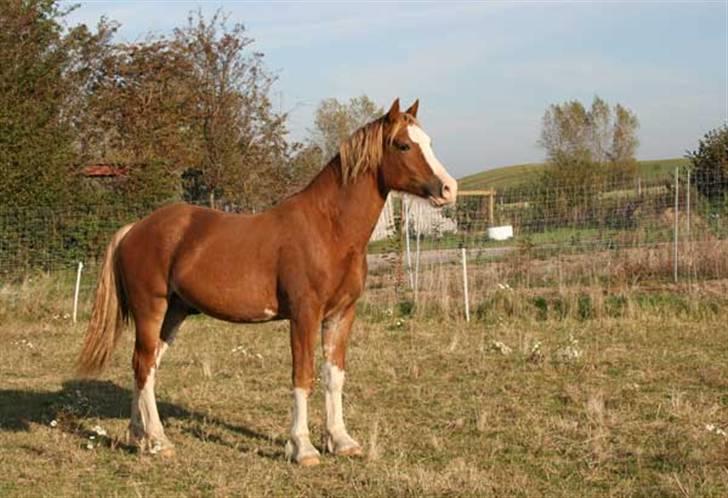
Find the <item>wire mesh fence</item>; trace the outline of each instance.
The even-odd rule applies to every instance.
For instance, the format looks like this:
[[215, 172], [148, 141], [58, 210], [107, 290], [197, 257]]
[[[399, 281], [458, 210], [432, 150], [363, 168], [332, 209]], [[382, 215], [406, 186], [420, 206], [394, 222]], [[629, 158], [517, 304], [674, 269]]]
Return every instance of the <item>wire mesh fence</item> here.
[[[389, 232], [380, 226], [374, 234], [388, 234], [386, 238], [370, 245], [370, 299], [386, 300], [395, 307], [405, 295], [412, 306], [427, 307], [463, 315], [466, 296], [470, 307], [477, 311], [479, 304], [518, 290], [521, 295], [588, 291], [601, 294], [639, 287], [646, 288], [675, 283], [699, 283], [728, 277], [728, 263], [725, 258], [728, 241], [726, 185], [717, 180], [691, 179], [689, 171], [682, 169], [670, 176], [650, 182], [628, 179], [566, 185], [527, 185], [471, 196], [462, 194], [456, 208], [437, 213], [422, 201], [408, 197], [390, 199], [392, 216], [380, 223], [390, 222]], [[452, 224], [443, 223], [443, 217], [456, 222]], [[398, 296], [387, 289], [400, 289]]]
[[[369, 289], [365, 303], [428, 307], [462, 315], [464, 293], [469, 293], [469, 305], [476, 313], [480, 303], [496, 295], [520, 289], [527, 292], [569, 288], [613, 289], [678, 281], [695, 283], [728, 277], [728, 262], [725, 257], [728, 240], [726, 184], [690, 179], [688, 170], [676, 170], [674, 176], [649, 183], [635, 180], [605, 181], [572, 185], [531, 185], [461, 196], [456, 206], [436, 211], [425, 202], [408, 196], [390, 195], [369, 246]], [[0, 276], [4, 282], [18, 281], [39, 272], [61, 275], [58, 285], [73, 287], [78, 261], [86, 265], [82, 286], [83, 293], [89, 293], [95, 285], [96, 263], [113, 233], [120, 227], [141, 217], [140, 211], [116, 206], [70, 207], [59, 212], [32, 206], [25, 209], [0, 209]]]

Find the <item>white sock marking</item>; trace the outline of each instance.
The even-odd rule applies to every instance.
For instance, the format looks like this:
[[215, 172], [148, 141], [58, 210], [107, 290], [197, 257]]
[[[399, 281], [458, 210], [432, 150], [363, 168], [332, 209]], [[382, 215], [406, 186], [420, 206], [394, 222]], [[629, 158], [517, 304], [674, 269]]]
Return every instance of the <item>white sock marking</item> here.
[[150, 368], [150, 370], [142, 390], [138, 389], [136, 382], [134, 382], [133, 400], [132, 407], [132, 423], [137, 425], [136, 429], [142, 433], [137, 436], [147, 437], [153, 440], [163, 440], [165, 436], [158, 412], [154, 392], [154, 388], [156, 372], [156, 367]]
[[293, 424], [291, 430], [291, 435], [294, 437], [307, 436], [309, 432], [308, 428], [307, 399], [306, 391], [301, 388], [294, 388], [293, 393], [294, 398], [293, 419]]
[[343, 417], [343, 410], [342, 395], [345, 378], [345, 372], [333, 364], [326, 362], [322, 368], [322, 376], [325, 387], [326, 423], [327, 430], [332, 436], [346, 433]]
[[312, 457], [317, 457], [319, 454], [310, 442], [308, 426], [307, 399], [307, 394], [305, 390], [301, 388], [293, 388], [294, 403], [293, 412], [293, 421], [291, 429], [291, 439], [292, 445], [287, 444], [286, 452], [288, 456], [292, 457], [299, 462], [305, 458]]

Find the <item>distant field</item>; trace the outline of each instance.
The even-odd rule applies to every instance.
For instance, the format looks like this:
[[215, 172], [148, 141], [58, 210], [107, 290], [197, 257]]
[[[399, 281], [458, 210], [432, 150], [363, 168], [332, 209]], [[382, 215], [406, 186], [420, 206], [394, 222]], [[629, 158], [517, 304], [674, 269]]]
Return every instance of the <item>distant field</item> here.
[[[529, 181], [542, 172], [545, 166], [543, 163], [528, 163], [497, 168], [467, 176], [459, 180], [459, 189], [464, 190], [470, 190], [494, 188], [496, 189], [509, 188]], [[676, 166], [685, 166], [689, 161], [684, 158], [672, 158], [670, 159], [639, 161], [640, 174], [643, 179], [652, 180], [670, 175]]]

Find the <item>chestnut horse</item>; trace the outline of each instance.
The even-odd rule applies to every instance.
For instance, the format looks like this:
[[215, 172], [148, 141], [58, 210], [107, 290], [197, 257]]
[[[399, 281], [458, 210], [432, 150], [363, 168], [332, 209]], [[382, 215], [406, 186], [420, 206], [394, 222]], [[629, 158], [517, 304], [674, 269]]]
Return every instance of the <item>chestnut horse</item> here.
[[162, 207], [145, 218], [116, 232], [107, 248], [91, 317], [79, 361], [80, 374], [99, 373], [111, 356], [125, 320], [130, 314], [137, 328], [133, 356], [134, 386], [129, 437], [143, 451], [173, 455], [173, 447], [164, 433], [157, 410], [154, 392], [156, 370], [186, 316], [200, 312], [225, 321], [245, 323], [290, 319], [290, 341], [292, 353], [293, 417], [287, 455], [301, 465], [318, 464], [320, 455], [309, 439], [307, 401], [314, 384], [314, 350], [319, 332], [322, 338], [324, 362], [321, 375], [325, 391], [325, 448], [335, 455], [360, 455], [361, 447], [346, 431], [342, 409], [346, 348], [355, 314], [355, 303], [363, 292], [367, 270], [367, 244], [389, 192], [395, 190], [429, 199], [435, 207], [455, 202], [457, 184], [433, 154], [430, 139], [416, 120], [418, 101], [402, 114], [398, 98], [385, 115], [361, 128], [342, 143], [338, 153], [303, 190], [270, 209], [257, 215], [230, 214], [180, 203]]

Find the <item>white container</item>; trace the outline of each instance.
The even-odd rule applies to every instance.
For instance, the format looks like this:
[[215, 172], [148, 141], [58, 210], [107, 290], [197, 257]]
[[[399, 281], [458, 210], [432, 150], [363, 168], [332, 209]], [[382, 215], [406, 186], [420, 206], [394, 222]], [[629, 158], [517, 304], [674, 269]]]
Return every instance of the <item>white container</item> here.
[[489, 239], [499, 241], [507, 240], [513, 238], [513, 229], [512, 225], [503, 225], [505, 226], [491, 227], [487, 229], [487, 235]]

